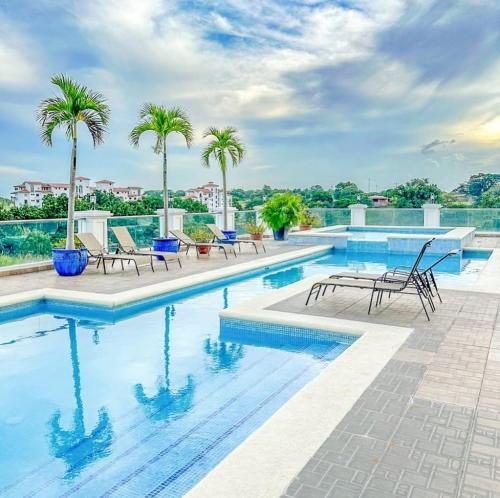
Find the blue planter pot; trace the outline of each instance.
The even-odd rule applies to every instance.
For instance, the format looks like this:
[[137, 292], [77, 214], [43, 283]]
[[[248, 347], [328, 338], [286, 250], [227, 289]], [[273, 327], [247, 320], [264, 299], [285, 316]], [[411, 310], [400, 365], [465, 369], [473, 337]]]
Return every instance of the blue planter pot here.
[[[175, 238], [160, 238], [162, 237], [153, 239], [153, 249], [156, 251], [177, 253], [179, 246], [178, 240]], [[157, 257], [158, 260], [163, 258]]]
[[228, 239], [231, 239], [228, 241], [223, 240], [219, 242], [231, 243], [230, 240], [236, 240], [237, 236], [237, 234], [236, 230], [221, 230]]
[[274, 238], [274, 240], [281, 241], [287, 240], [288, 238], [288, 228], [284, 227], [282, 227], [278, 230], [273, 230]]
[[70, 250], [64, 249], [52, 249], [52, 257], [55, 271], [61, 276], [76, 276], [81, 274], [86, 268], [88, 261], [88, 254], [86, 249], [74, 249]]

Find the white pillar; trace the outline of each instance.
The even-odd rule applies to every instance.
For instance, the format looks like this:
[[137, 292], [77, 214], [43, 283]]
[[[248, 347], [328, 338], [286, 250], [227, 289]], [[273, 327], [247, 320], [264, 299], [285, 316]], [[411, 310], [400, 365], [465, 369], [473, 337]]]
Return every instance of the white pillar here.
[[367, 205], [363, 204], [355, 204], [347, 206], [351, 212], [351, 226], [366, 226], [366, 213]]
[[112, 213], [108, 211], [94, 210], [90, 210], [86, 211], [75, 211], [75, 218], [77, 221], [77, 233], [92, 233], [107, 251], [108, 247], [108, 224], [107, 220], [112, 216]]
[[[227, 218], [228, 216], [227, 225], [227, 230], [235, 230], [235, 212], [238, 210], [234, 207], [230, 206], [227, 209]], [[215, 216], [215, 223], [222, 231], [224, 228], [224, 220], [223, 211], [224, 210], [220, 209], [214, 212]]]
[[[183, 216], [186, 212], [186, 209], [174, 208], [168, 208], [168, 224], [169, 230], [178, 230], [183, 231]], [[163, 235], [164, 225], [164, 208], [160, 209], [157, 209], [157, 215], [159, 216], [160, 232], [160, 237], [164, 236]]]
[[439, 204], [424, 204], [422, 207], [424, 211], [424, 227], [434, 227], [432, 228], [440, 227], [440, 210], [442, 206]]
[[253, 208], [255, 210], [256, 214], [256, 223], [257, 225], [262, 224], [264, 224], [266, 228], [264, 234], [265, 235], [272, 235], [273, 233], [272, 231], [262, 219], [261, 216], [261, 211], [263, 207], [262, 205], [258, 205]]

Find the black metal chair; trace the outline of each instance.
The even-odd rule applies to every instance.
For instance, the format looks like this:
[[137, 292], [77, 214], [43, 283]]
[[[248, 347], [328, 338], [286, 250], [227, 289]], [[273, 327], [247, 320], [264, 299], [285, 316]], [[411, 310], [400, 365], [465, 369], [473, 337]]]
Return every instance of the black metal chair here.
[[432, 299], [432, 295], [427, 286], [424, 279], [418, 270], [419, 265], [426, 251], [434, 239], [425, 242], [415, 260], [414, 264], [409, 272], [401, 272], [396, 274], [392, 271], [388, 271], [378, 277], [368, 276], [368, 279], [361, 274], [343, 274], [333, 275], [328, 278], [313, 284], [306, 301], [306, 307], [314, 294], [316, 301], [320, 294], [324, 295], [328, 287], [332, 287], [334, 292], [337, 287], [342, 287], [368, 289], [372, 291], [371, 294], [368, 314], [370, 314], [373, 303], [373, 299], [376, 293], [375, 307], [382, 302], [383, 292], [394, 293], [415, 293], [410, 290], [415, 289], [428, 320], [430, 319], [424, 300], [428, 302], [431, 310], [434, 311], [435, 307]]

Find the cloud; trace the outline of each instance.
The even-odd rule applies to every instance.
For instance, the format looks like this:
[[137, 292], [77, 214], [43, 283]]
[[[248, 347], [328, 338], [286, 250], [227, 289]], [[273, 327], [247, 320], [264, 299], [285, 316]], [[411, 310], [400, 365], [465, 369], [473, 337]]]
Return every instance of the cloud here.
[[0, 174], [7, 175], [23, 175], [30, 174], [34, 172], [32, 169], [25, 168], [9, 165], [0, 165]]
[[441, 149], [448, 146], [456, 143], [456, 139], [446, 140], [442, 140], [436, 139], [426, 144], [421, 147], [421, 150], [422, 154], [426, 154], [433, 153], [437, 150], [435, 149]]
[[2, 69], [0, 72], [0, 87], [16, 90], [31, 86], [37, 81], [37, 58], [33, 44], [27, 35], [24, 34], [19, 30], [0, 13], [0, 66]]

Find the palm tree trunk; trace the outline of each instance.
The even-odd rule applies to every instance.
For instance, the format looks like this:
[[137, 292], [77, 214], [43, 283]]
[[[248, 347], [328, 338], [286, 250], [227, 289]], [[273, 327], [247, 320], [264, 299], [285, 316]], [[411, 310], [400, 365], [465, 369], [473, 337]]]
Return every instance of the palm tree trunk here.
[[224, 230], [228, 230], [228, 212], [227, 191], [227, 185], [226, 172], [224, 168], [222, 172], [223, 178], [223, 198], [224, 196], [223, 203], [223, 222]]
[[169, 229], [168, 224], [168, 196], [167, 173], [167, 158], [166, 141], [164, 137], [163, 146], [163, 192], [164, 214], [164, 230], [162, 235], [164, 238], [168, 238]]
[[72, 148], [70, 170], [68, 201], [67, 231], [66, 244], [66, 249], [74, 249], [74, 222], [75, 200], [75, 184], [77, 161], [77, 133], [76, 122], [72, 126]]

